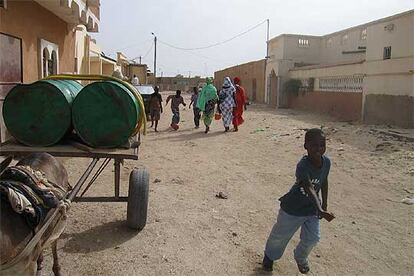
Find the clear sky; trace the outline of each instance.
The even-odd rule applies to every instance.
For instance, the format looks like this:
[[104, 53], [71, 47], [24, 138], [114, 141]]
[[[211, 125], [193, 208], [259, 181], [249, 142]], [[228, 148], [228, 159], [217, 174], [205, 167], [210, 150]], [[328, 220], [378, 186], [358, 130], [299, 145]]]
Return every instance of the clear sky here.
[[264, 58], [266, 51], [266, 24], [262, 24], [253, 30], [227, 43], [211, 48], [192, 51], [178, 50], [167, 45], [185, 48], [197, 48], [215, 44], [235, 36], [270, 18], [270, 38], [285, 33], [316, 35], [323, 35], [409, 10], [414, 8], [414, 0], [287, 0], [283, 1], [275, 0], [116, 0], [101, 0], [101, 15], [99, 33], [93, 35], [105, 54], [115, 58], [117, 50], [123, 52], [130, 60], [142, 56], [142, 63], [147, 63], [152, 72], [154, 52], [152, 31], [157, 35], [157, 76], [174, 76], [178, 74], [196, 76], [213, 75], [214, 71], [235, 65]]

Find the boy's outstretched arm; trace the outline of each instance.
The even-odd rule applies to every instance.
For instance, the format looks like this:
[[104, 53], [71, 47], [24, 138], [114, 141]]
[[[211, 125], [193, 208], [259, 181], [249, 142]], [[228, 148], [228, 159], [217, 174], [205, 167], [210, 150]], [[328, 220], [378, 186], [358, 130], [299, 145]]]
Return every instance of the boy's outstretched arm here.
[[316, 190], [315, 192], [314, 188], [309, 179], [306, 181], [304, 181], [300, 182], [300, 184], [305, 190], [311, 198], [315, 205], [319, 213], [319, 215], [321, 218], [325, 218], [328, 222], [332, 221], [335, 217], [332, 213], [329, 213], [325, 211], [322, 207], [317, 195]]

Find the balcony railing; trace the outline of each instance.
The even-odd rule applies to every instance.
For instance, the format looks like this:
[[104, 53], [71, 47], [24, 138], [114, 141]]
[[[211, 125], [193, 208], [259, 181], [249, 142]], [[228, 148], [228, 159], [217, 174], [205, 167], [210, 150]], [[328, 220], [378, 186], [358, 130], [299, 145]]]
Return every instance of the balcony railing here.
[[336, 92], [363, 92], [363, 82], [364, 76], [362, 75], [354, 75], [352, 76], [330, 77], [323, 78], [319, 78], [319, 84], [317, 88], [315, 90], [323, 91]]

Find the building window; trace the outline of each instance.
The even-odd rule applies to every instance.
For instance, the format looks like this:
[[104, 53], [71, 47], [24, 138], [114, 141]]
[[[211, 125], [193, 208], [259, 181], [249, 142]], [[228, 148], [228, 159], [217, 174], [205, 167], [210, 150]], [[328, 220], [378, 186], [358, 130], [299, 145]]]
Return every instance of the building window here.
[[300, 38], [299, 40], [298, 38], [298, 43], [299, 47], [309, 47], [309, 40], [307, 39]]
[[332, 38], [328, 38], [326, 42], [326, 46], [327, 48], [331, 48], [333, 43], [333, 42]]
[[361, 32], [361, 40], [366, 40], [367, 38], [367, 29], [363, 29]]
[[387, 46], [389, 47], [384, 47], [383, 56], [384, 61], [386, 59], [390, 59], [391, 57], [391, 46]]
[[59, 73], [59, 58], [58, 45], [47, 41], [42, 39], [40, 39], [40, 50], [41, 48], [40, 55], [40, 66], [41, 78], [48, 77], [46, 76], [57, 74]]
[[346, 45], [348, 40], [348, 35], [346, 34], [342, 36], [341, 39], [341, 45]]

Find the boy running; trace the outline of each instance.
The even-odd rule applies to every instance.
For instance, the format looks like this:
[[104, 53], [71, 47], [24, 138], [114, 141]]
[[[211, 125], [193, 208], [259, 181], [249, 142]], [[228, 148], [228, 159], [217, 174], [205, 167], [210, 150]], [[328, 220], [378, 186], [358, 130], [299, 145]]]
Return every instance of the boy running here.
[[181, 90], [177, 90], [175, 95], [171, 95], [167, 97], [166, 101], [166, 105], [168, 104], [171, 99], [171, 109], [173, 114], [172, 118], [171, 127], [175, 130], [177, 130], [180, 119], [180, 115], [179, 106], [181, 104], [185, 106], [187, 106], [186, 105], [182, 96], [181, 95]]
[[[307, 155], [302, 158], [297, 165], [296, 170], [296, 181], [288, 193], [280, 198], [280, 208], [277, 220], [272, 229], [266, 244], [264, 257], [262, 265], [264, 270], [269, 271], [273, 271], [273, 261], [277, 260], [281, 258], [288, 243], [296, 231], [301, 227], [300, 241], [294, 251], [294, 255], [299, 271], [303, 274], [309, 273], [310, 269], [308, 262], [308, 257], [312, 249], [320, 239], [320, 230], [319, 219], [324, 218], [328, 221], [334, 220], [334, 215], [327, 212], [328, 186], [328, 176], [331, 163], [329, 158], [324, 155], [326, 148], [326, 141], [325, 136], [321, 130], [315, 128], [307, 131], [305, 135], [305, 140], [304, 147], [307, 151]], [[320, 189], [322, 196], [322, 203], [318, 196]]]

